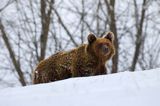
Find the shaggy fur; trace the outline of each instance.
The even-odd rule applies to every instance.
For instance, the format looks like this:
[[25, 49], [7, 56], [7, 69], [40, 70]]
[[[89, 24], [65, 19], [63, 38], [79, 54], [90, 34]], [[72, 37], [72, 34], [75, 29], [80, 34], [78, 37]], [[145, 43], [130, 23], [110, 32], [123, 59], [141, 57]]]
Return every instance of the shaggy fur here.
[[80, 46], [79, 47], [67, 52], [59, 52], [44, 60], [39, 63], [37, 67], [33, 73], [33, 83], [35, 84], [42, 83], [46, 83], [55, 81], [65, 79], [72, 77], [78, 77], [89, 76], [106, 74], [107, 69], [106, 71], [105, 65], [106, 61], [107, 61], [114, 56], [115, 52], [115, 49], [113, 43], [114, 39], [114, 35], [112, 32], [108, 32], [104, 37], [98, 38], [93, 34], [92, 33], [88, 35], [88, 44], [84, 44]]

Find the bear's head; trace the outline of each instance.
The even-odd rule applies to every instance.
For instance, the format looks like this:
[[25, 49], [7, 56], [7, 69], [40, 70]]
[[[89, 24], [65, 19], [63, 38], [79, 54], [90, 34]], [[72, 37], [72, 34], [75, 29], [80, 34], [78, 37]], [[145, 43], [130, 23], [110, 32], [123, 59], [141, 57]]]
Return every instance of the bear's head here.
[[105, 34], [104, 37], [99, 37], [101, 38], [96, 37], [93, 33], [90, 33], [88, 36], [88, 50], [89, 52], [94, 54], [94, 55], [100, 59], [104, 60], [105, 61], [111, 58], [115, 55], [114, 39], [114, 34], [111, 32], [109, 32]]

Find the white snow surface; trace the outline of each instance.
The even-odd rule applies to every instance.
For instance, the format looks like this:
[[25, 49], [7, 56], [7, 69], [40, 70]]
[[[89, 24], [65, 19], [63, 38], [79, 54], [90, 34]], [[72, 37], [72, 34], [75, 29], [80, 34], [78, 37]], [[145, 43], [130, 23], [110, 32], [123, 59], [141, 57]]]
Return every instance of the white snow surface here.
[[5, 89], [0, 90], [0, 106], [160, 106], [160, 69], [153, 69], [151, 70], [140, 71], [132, 72], [123, 72], [115, 74], [104, 75], [88, 77], [74, 78], [72, 78], [60, 81], [44, 84], [32, 85], [24, 87], [7, 88]]

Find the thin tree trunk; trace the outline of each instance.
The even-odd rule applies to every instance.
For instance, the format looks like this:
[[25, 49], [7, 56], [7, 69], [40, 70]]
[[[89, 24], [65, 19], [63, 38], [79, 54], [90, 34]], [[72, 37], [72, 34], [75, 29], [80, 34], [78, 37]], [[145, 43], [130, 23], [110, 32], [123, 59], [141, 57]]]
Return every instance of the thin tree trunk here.
[[137, 65], [138, 58], [140, 54], [140, 50], [142, 42], [143, 27], [144, 20], [145, 16], [146, 8], [145, 9], [146, 4], [146, 0], [143, 0], [142, 8], [141, 17], [139, 24], [137, 28], [136, 39], [136, 43], [134, 55], [131, 68], [130, 67], [130, 71], [135, 71], [136, 63]]
[[43, 60], [45, 58], [47, 43], [49, 30], [50, 26], [51, 18], [51, 14], [54, 2], [54, 0], [51, 0], [49, 4], [49, 10], [47, 7], [47, 1], [45, 0], [41, 0], [41, 22], [42, 26], [40, 40], [40, 54], [39, 61]]
[[114, 8], [115, 6], [115, 0], [110, 0], [110, 4], [108, 1], [109, 0], [105, 0], [106, 5], [107, 7], [107, 9], [109, 16], [110, 21], [109, 19], [110, 30], [114, 33], [115, 37], [115, 39], [114, 43], [116, 50], [115, 55], [112, 59], [112, 69], [111, 73], [117, 73], [118, 71], [118, 62], [119, 56], [118, 58], [119, 53], [118, 55], [119, 51], [118, 53], [119, 50], [118, 43], [117, 30], [115, 16]]
[[8, 38], [5, 31], [4, 27], [0, 19], [0, 28], [1, 32], [2, 36], [1, 34], [3, 41], [4, 39], [4, 42], [7, 48], [11, 59], [17, 73], [19, 77], [19, 80], [22, 86], [26, 86], [26, 84], [23, 72], [18, 61], [16, 59], [15, 54], [12, 48]]

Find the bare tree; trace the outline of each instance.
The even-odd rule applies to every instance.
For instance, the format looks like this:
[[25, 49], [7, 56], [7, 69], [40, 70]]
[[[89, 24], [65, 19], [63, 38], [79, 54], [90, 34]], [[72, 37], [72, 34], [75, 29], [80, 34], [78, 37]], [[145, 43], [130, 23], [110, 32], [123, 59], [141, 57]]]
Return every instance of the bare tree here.
[[118, 71], [118, 60], [119, 56], [118, 58], [119, 54], [119, 51], [118, 53], [119, 49], [118, 44], [117, 29], [115, 15], [115, 0], [109, 0], [111, 1], [105, 0], [105, 2], [106, 4], [109, 17], [109, 20], [110, 30], [114, 33], [115, 37], [114, 46], [115, 44], [116, 51], [115, 55], [112, 60], [112, 72], [110, 73], [117, 73]]
[[26, 86], [25, 77], [24, 79], [23, 70], [22, 72], [21, 67], [15, 56], [15, 54], [12, 48], [8, 38], [6, 34], [6, 32], [2, 23], [0, 19], [0, 25], [1, 35], [4, 41], [10, 55], [10, 57], [15, 68], [17, 73], [19, 76], [19, 81], [20, 81], [22, 86]]
[[146, 9], [147, 1], [148, 0], [143, 0], [142, 9], [140, 18], [140, 22], [138, 19], [139, 18], [138, 15], [137, 11], [138, 13], [137, 9], [138, 11], [137, 4], [136, 0], [134, 0], [135, 10], [136, 24], [136, 28], [137, 32], [136, 33], [136, 37], [135, 50], [133, 59], [131, 68], [129, 69], [132, 71], [134, 71], [137, 63], [138, 59], [139, 56], [141, 51], [140, 51], [143, 40], [142, 36], [143, 38], [143, 27], [145, 16], [146, 11], [147, 7]]
[[[41, 31], [40, 42], [41, 48], [40, 49], [41, 53], [40, 51], [40, 56], [39, 61], [43, 60], [45, 57], [46, 48], [47, 44], [48, 36], [49, 28], [51, 20], [51, 15], [53, 7], [54, 1], [55, 0], [47, 1], [46, 3], [46, 0], [41, 0], [40, 5], [41, 3], [41, 23], [42, 26], [41, 29], [42, 27]], [[47, 9], [47, 3], [49, 5]]]

